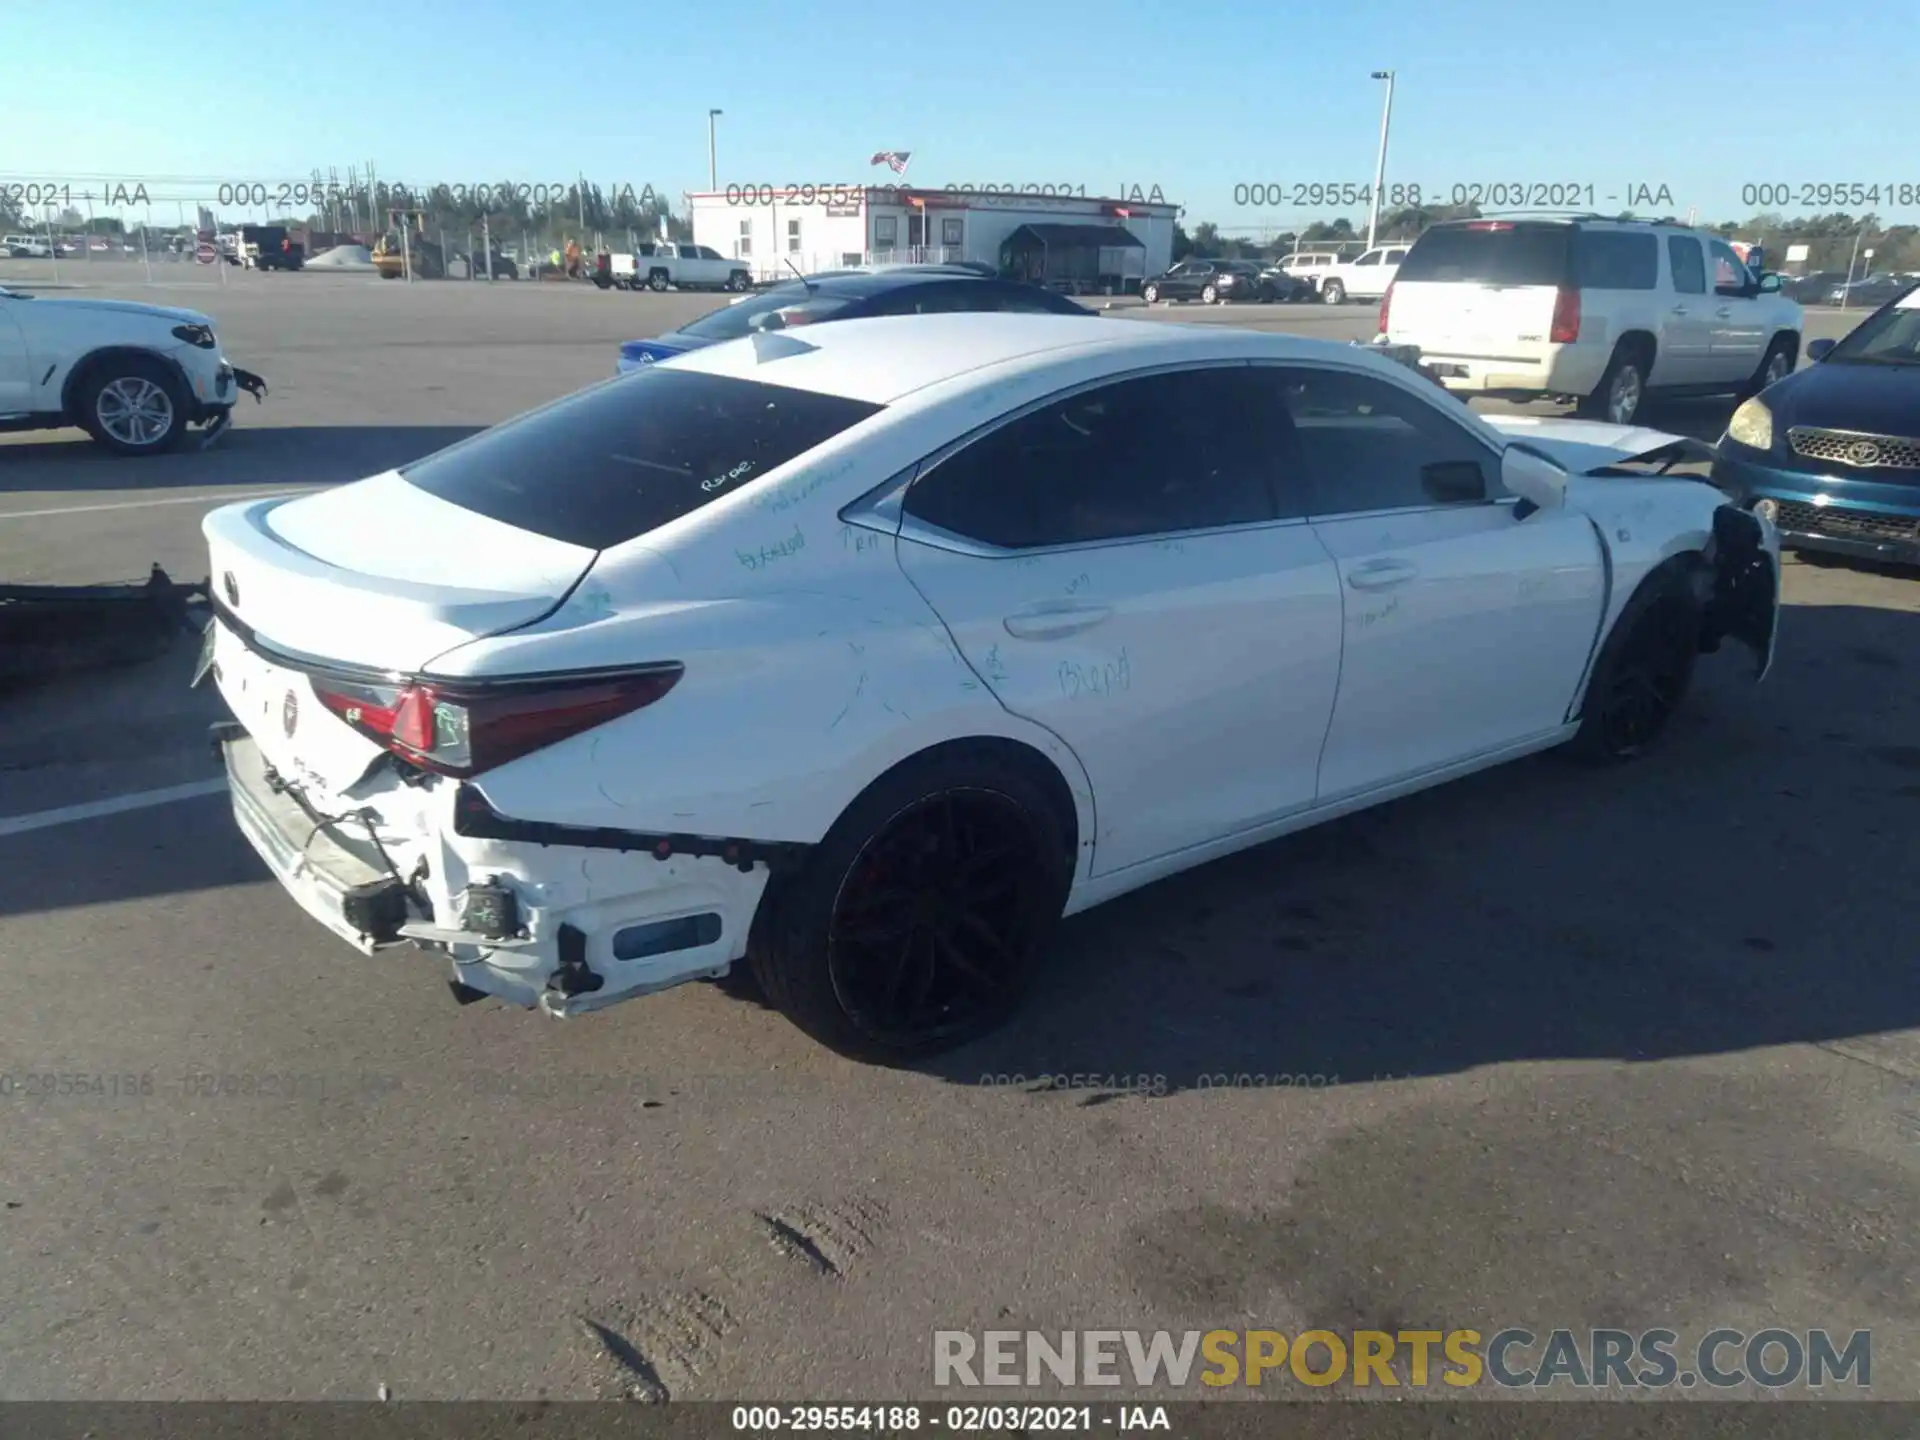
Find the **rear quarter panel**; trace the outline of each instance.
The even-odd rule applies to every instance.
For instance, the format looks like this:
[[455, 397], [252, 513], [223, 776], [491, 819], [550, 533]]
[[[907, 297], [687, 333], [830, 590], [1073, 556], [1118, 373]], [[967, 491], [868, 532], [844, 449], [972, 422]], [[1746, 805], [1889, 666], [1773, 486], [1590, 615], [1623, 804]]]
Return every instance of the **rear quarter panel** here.
[[661, 702], [483, 776], [478, 787], [507, 815], [562, 823], [806, 843], [818, 842], [859, 791], [904, 759], [945, 741], [992, 736], [1025, 743], [1052, 761], [1074, 796], [1082, 836], [1095, 834], [1091, 790], [1078, 761], [1051, 733], [1006, 711], [954, 646], [944, 625], [904, 577], [893, 536], [843, 524], [839, 511], [969, 426], [974, 407], [983, 415], [1009, 392], [996, 388], [990, 398], [952, 396], [935, 415], [888, 413], [696, 513], [604, 555], [558, 611], [537, 625], [453, 651], [434, 665], [443, 674], [508, 674], [667, 659], [684, 663], [685, 677]]

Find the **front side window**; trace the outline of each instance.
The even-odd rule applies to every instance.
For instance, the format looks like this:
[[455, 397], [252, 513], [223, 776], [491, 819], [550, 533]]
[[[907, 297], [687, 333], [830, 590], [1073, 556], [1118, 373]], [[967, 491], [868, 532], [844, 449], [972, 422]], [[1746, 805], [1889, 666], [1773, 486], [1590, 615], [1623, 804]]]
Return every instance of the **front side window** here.
[[1710, 245], [1715, 274], [1714, 284], [1717, 291], [1729, 294], [1742, 294], [1752, 286], [1752, 277], [1745, 265], [1731, 247], [1722, 242], [1714, 241]]
[[1458, 485], [1461, 466], [1478, 465], [1485, 499], [1499, 496], [1498, 454], [1432, 403], [1375, 377], [1348, 371], [1302, 367], [1256, 367], [1253, 373], [1264, 378], [1267, 403], [1281, 409], [1291, 422], [1292, 463], [1301, 467], [1310, 486], [1310, 513], [1327, 515], [1421, 507], [1453, 502], [1435, 485], [1440, 476], [1428, 467], [1446, 465], [1450, 487]]
[[1086, 390], [1012, 421], [953, 454], [913, 483], [904, 500], [905, 513], [949, 532], [1009, 550], [1075, 544], [1193, 531], [1283, 518], [1274, 487], [1275, 450], [1249, 369], [1233, 367], [1139, 377]]
[[1363, 254], [1354, 262], [1356, 266], [1371, 266], [1379, 264], [1381, 260], [1381, 251], [1370, 251]]

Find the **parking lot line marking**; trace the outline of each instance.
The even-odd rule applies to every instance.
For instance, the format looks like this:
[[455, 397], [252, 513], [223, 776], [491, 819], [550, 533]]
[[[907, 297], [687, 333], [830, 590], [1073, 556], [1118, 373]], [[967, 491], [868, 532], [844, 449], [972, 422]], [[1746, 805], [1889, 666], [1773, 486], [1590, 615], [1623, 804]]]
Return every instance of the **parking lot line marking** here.
[[243, 500], [301, 493], [326, 486], [315, 486], [201, 494], [188, 496], [172, 496], [158, 499], [51, 508], [27, 511], [0, 511], [0, 520], [46, 517], [190, 503]]
[[225, 792], [229, 787], [225, 777], [124, 795], [72, 806], [0, 818], [0, 839], [48, 828], [145, 809]]

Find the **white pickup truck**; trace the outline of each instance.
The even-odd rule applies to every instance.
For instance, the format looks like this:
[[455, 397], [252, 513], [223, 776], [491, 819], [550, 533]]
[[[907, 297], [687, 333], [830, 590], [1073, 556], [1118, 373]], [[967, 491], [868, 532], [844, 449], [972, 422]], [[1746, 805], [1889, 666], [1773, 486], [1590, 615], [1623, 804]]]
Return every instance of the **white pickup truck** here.
[[646, 241], [630, 255], [613, 254], [609, 266], [613, 283], [617, 288], [665, 290], [670, 286], [680, 289], [719, 289], [742, 292], [752, 288], [752, 273], [746, 261], [728, 259], [708, 246]]
[[1385, 295], [1411, 246], [1411, 241], [1369, 249], [1353, 260], [1316, 268], [1306, 272], [1317, 284], [1320, 296], [1325, 303], [1340, 304], [1350, 299], [1377, 300]]

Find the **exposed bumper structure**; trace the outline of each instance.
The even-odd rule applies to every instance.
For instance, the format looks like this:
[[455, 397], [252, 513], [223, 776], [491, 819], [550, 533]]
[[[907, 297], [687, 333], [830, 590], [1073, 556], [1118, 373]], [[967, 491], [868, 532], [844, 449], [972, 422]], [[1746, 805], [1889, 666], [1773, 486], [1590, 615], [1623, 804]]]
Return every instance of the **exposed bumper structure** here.
[[366, 956], [410, 946], [447, 957], [455, 996], [463, 1003], [488, 996], [563, 1018], [726, 972], [739, 955], [771, 866], [797, 847], [587, 830], [502, 817], [470, 787], [404, 785], [385, 768], [349, 791], [371, 791], [364, 800], [319, 793], [282, 775], [240, 723], [214, 725], [211, 739], [227, 770], [236, 824], [275, 877], [309, 916]]

